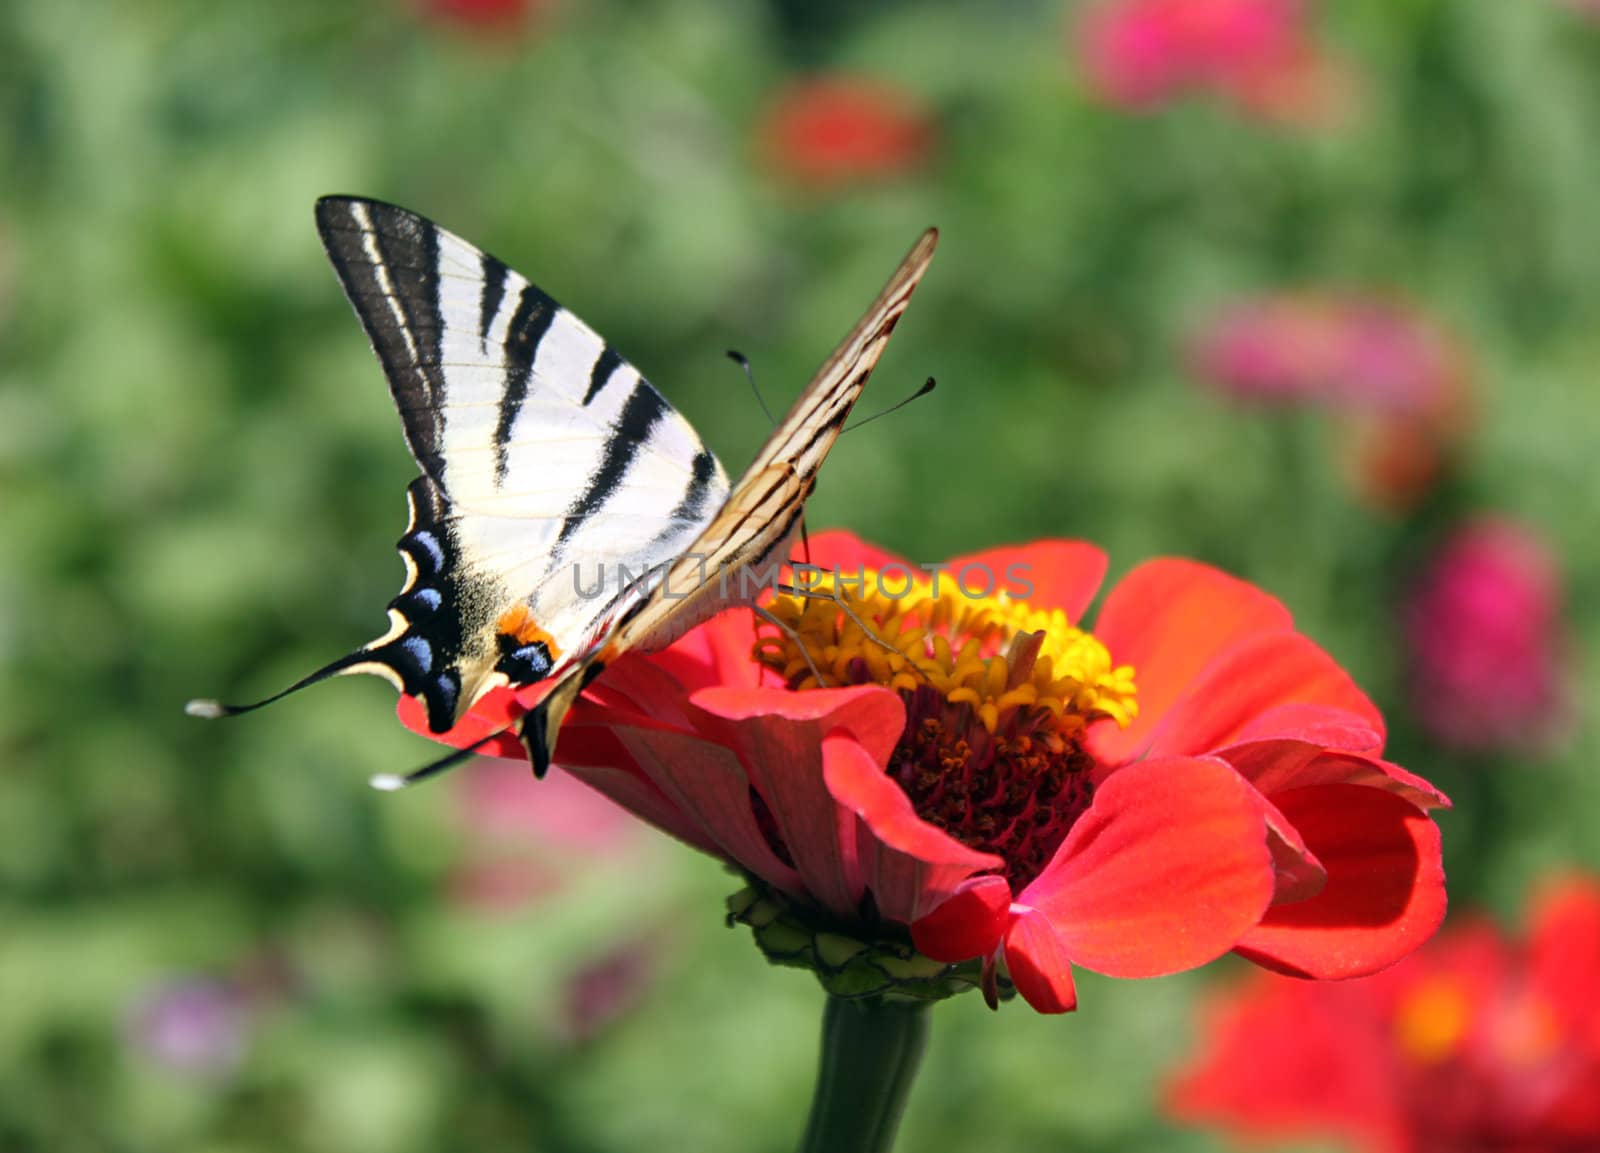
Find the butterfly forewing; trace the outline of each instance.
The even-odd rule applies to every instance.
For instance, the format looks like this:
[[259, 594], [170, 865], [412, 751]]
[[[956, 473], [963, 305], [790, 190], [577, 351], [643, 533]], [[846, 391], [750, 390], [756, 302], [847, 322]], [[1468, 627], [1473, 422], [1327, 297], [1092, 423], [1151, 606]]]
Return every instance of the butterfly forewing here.
[[819, 470], [929, 265], [937, 242], [937, 231], [930, 229], [920, 238], [868, 310], [830, 356], [765, 443], [720, 510], [688, 547], [687, 554], [669, 566], [666, 579], [626, 613], [626, 618], [598, 652], [570, 667], [518, 728], [536, 773], [542, 774], [551, 761], [562, 717], [583, 689], [611, 661], [631, 649], [649, 650], [667, 644], [729, 603], [761, 588], [761, 567], [785, 558], [787, 545], [798, 530], [804, 507]]
[[649, 591], [649, 582], [623, 587], [614, 579], [620, 565], [634, 574], [662, 566], [684, 552], [725, 501], [729, 488], [723, 469], [686, 422], [637, 371], [580, 320], [506, 265], [418, 215], [371, 200], [326, 197], [317, 204], [317, 223], [328, 254], [384, 368], [411, 448], [424, 475], [410, 487], [411, 523], [399, 546], [407, 565], [407, 585], [391, 605], [391, 631], [332, 670], [380, 672], [427, 704], [430, 727], [442, 732], [489, 686], [536, 681], [582, 653], [609, 621]]

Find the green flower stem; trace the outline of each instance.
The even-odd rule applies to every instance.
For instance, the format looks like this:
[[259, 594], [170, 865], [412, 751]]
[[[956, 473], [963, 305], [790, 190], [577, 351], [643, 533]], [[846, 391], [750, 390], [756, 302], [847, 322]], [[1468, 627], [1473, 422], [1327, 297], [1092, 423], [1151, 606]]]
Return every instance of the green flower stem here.
[[871, 998], [853, 1001], [829, 995], [825, 1011], [819, 1071], [811, 1111], [800, 1153], [887, 1153], [891, 1148], [929, 1036], [929, 1003]]

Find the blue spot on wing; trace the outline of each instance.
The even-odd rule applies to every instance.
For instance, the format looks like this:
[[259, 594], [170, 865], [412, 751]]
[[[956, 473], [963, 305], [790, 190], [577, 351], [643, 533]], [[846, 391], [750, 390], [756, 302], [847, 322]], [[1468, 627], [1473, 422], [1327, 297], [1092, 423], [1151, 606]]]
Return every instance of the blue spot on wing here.
[[425, 675], [431, 670], [433, 662], [433, 650], [428, 641], [419, 636], [413, 634], [402, 637], [397, 643], [414, 661], [419, 675]]

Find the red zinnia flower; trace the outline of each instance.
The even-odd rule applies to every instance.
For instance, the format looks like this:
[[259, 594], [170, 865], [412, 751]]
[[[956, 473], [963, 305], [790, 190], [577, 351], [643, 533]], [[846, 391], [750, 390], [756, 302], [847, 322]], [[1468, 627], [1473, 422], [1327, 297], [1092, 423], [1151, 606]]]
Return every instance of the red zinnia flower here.
[[[1108, 594], [1091, 635], [1076, 626], [1106, 571], [1105, 555], [1081, 542], [1050, 542], [988, 551], [925, 574], [842, 533], [812, 539], [823, 595], [778, 598], [770, 610], [782, 627], [755, 626], [748, 611], [726, 612], [660, 653], [618, 660], [571, 713], [562, 731], [561, 762], [570, 772], [682, 840], [738, 866], [769, 892], [830, 922], [907, 935], [925, 957], [944, 963], [980, 962], [991, 995], [1001, 967], [1029, 1003], [1044, 1012], [1073, 1009], [1072, 963], [1120, 977], [1152, 976], [1195, 967], [1232, 949], [1281, 971], [1329, 978], [1371, 972], [1403, 956], [1431, 934], [1445, 909], [1437, 830], [1424, 810], [1447, 802], [1429, 784], [1382, 759], [1383, 720], [1328, 655], [1295, 631], [1284, 607], [1255, 588], [1195, 562], [1162, 559], [1139, 566]], [[485, 698], [446, 739], [464, 746], [501, 726], [542, 690], [534, 687], [520, 704], [504, 691]], [[401, 719], [425, 733], [420, 706], [403, 698]]]
[[822, 191], [900, 176], [923, 165], [931, 151], [934, 133], [930, 115], [909, 94], [881, 80], [836, 75], [799, 81], [778, 94], [765, 111], [757, 135], [771, 169], [796, 184]]
[[1514, 522], [1486, 519], [1459, 528], [1426, 566], [1404, 610], [1412, 702], [1421, 722], [1440, 742], [1469, 750], [1528, 744], [1529, 739], [1549, 735], [1562, 707], [1560, 623], [1561, 587], [1556, 565], [1547, 547], [1532, 532]]
[[1536, 906], [1527, 943], [1512, 942], [1492, 924], [1478, 922], [1451, 930], [1432, 945], [1379, 976], [1339, 984], [1311, 985], [1259, 975], [1216, 999], [1207, 1018], [1205, 1051], [1177, 1080], [1172, 1097], [1174, 1112], [1186, 1119], [1218, 1123], [1252, 1138], [1338, 1137], [1364, 1153], [1573, 1153], [1600, 1148], [1600, 883], [1576, 878], [1551, 886]]

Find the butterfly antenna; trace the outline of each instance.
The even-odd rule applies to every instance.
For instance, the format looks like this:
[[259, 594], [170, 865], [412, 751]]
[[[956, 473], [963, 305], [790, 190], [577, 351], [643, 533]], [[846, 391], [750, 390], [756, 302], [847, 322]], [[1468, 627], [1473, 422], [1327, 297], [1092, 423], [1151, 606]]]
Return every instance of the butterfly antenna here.
[[467, 761], [489, 743], [513, 730], [515, 726], [510, 726], [491, 733], [470, 745], [460, 748], [441, 758], [406, 774], [380, 773], [370, 777], [368, 783], [372, 788], [382, 791], [398, 791], [443, 774]]
[[240, 705], [225, 704], [212, 699], [198, 698], [187, 701], [183, 709], [187, 715], [207, 719], [213, 719], [247, 713], [276, 702], [300, 690], [350, 670], [355, 665], [371, 658], [366, 650], [359, 650], [340, 658], [302, 678], [283, 690], [256, 702]]
[[766, 416], [770, 424], [776, 425], [777, 421], [761, 393], [755, 381], [752, 367], [747, 357], [736, 350], [730, 349], [725, 352], [727, 357], [742, 368], [763, 412]]
[[844, 432], [854, 431], [880, 418], [899, 410], [914, 401], [932, 392], [936, 386], [936, 380], [931, 375], [917, 391], [888, 408], [870, 416], [866, 417], [842, 430]]

